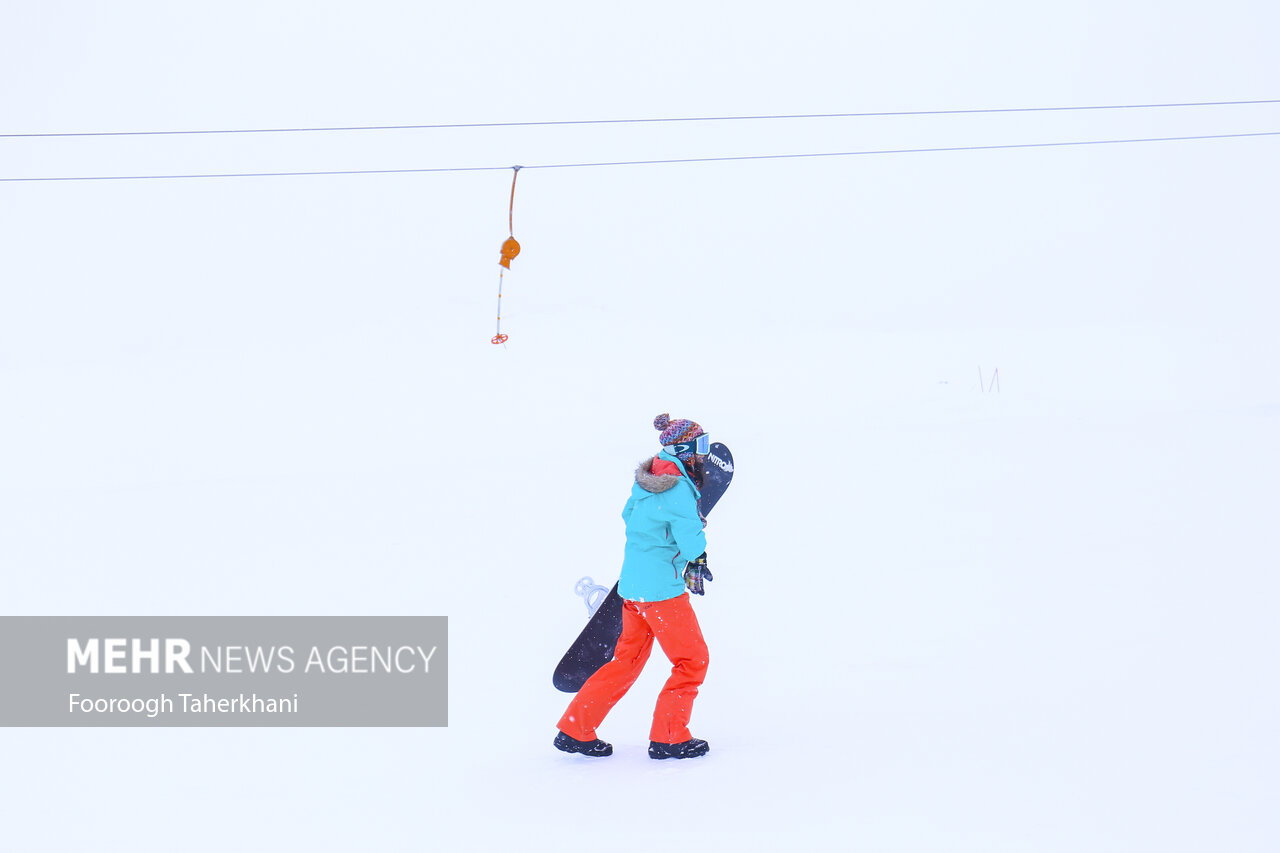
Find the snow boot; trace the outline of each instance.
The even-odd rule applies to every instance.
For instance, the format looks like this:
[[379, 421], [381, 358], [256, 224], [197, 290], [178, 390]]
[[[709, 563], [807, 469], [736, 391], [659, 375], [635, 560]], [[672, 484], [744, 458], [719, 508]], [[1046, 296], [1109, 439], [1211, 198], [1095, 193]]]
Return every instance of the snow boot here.
[[674, 744], [668, 744], [651, 741], [648, 752], [650, 758], [659, 760], [671, 758], [679, 759], [701, 757], [709, 752], [709, 744], [704, 740], [692, 738], [687, 741]]
[[559, 750], [570, 753], [579, 753], [591, 757], [603, 757], [611, 755], [613, 750], [611, 745], [597, 738], [592, 741], [580, 741], [561, 732], [555, 737], [554, 746]]

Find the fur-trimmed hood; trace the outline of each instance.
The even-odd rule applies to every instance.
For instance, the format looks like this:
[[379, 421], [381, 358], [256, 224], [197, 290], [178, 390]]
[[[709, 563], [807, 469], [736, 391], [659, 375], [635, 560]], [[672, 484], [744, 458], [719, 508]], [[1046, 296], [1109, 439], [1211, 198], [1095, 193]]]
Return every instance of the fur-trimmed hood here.
[[640, 461], [635, 473], [635, 482], [647, 492], [658, 494], [668, 491], [684, 478], [680, 475], [666, 474], [652, 474], [653, 456]]

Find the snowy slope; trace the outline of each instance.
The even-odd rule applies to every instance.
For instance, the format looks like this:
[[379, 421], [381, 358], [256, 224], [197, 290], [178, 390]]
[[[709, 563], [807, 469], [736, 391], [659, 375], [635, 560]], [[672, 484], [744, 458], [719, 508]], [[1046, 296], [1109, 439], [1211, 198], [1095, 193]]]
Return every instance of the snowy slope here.
[[[149, 836], [181, 835], [212, 801], [230, 815], [211, 837], [301, 839], [310, 849], [409, 848], [425, 833], [453, 849], [595, 849], [600, 833], [615, 835], [614, 849], [642, 850], [665, 831], [721, 849], [819, 848], [1072, 850], [1095, 846], [1254, 849], [1269, 813], [1276, 693], [1264, 674], [1274, 653], [1276, 578], [1260, 564], [1277, 471], [1273, 415], [1100, 407], [1056, 411], [1005, 393], [954, 390], [861, 416], [815, 393], [806, 412], [815, 424], [853, 415], [842, 430], [808, 430], [822, 441], [811, 456], [785, 453], [747, 407], [722, 402], [709, 428], [736, 445], [739, 475], [708, 530], [717, 579], [698, 608], [714, 661], [693, 725], [714, 747], [707, 761], [656, 764], [645, 757], [649, 712], [663, 676], [658, 658], [602, 730], [618, 754], [595, 763], [552, 751], [553, 724], [568, 697], [550, 688], [550, 668], [585, 617], [571, 586], [582, 573], [612, 580], [621, 546], [618, 512], [634, 457], [650, 449], [649, 408], [639, 409], [626, 447], [589, 454], [581, 473], [556, 464], [539, 422], [563, 411], [526, 386], [527, 436], [494, 425], [476, 430], [506, 461], [461, 486], [455, 480], [488, 460], [430, 455], [433, 461], [322, 477], [228, 475], [221, 480], [48, 491], [29, 502], [22, 543], [34, 541], [9, 592], [29, 612], [447, 613], [451, 632], [451, 726], [441, 730], [30, 731], [9, 743], [24, 772], [6, 800], [31, 803], [29, 791], [58, 790], [90, 817], [60, 828], [59, 849], [99, 842], [99, 825], [119, 826], [123, 792], [140, 785], [157, 806]], [[36, 838], [45, 819], [24, 809], [19, 838]], [[114, 578], [76, 564], [114, 565]]]

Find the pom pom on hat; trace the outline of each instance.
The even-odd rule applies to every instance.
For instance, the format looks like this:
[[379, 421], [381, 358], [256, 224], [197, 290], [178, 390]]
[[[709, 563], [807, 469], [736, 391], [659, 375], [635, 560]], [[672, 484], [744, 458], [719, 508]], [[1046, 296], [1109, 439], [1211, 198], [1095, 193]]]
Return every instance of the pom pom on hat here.
[[[664, 446], [691, 440], [704, 433], [702, 427], [694, 421], [685, 419], [671, 419], [669, 413], [662, 413], [654, 418], [653, 424], [654, 428], [661, 431], [659, 441]], [[684, 459], [694, 454], [680, 454], [680, 458]]]

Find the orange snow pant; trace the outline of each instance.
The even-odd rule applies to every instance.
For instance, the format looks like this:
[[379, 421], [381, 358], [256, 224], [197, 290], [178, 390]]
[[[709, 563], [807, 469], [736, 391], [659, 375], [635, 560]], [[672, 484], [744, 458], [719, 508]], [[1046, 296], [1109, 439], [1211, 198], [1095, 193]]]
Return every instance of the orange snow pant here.
[[590, 677], [570, 704], [558, 724], [560, 731], [577, 740], [590, 741], [597, 737], [595, 729], [638, 678], [649, 657], [655, 638], [672, 664], [672, 672], [658, 698], [649, 739], [661, 743], [681, 743], [692, 738], [688, 727], [693, 704], [708, 667], [708, 650], [687, 593], [676, 598], [657, 602], [624, 601], [621, 633], [612, 660]]

